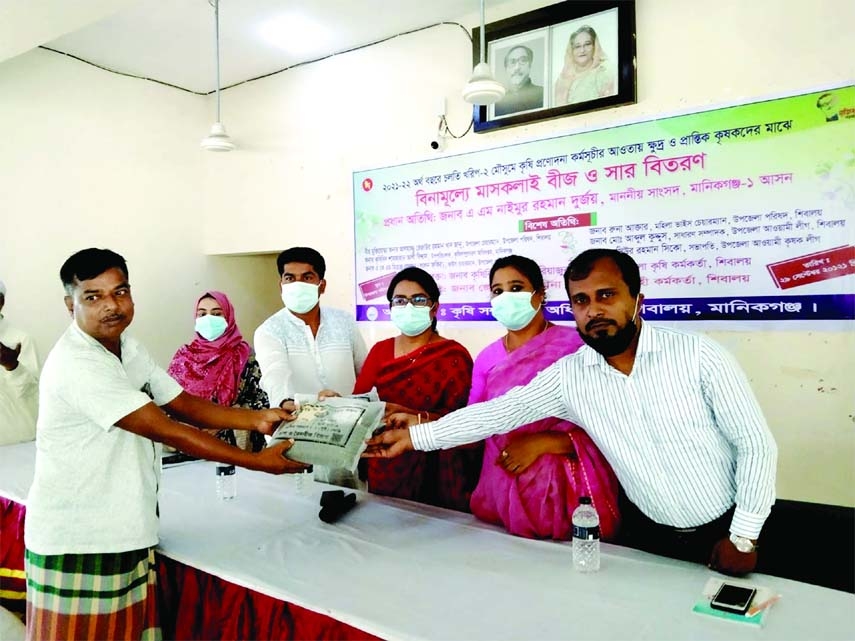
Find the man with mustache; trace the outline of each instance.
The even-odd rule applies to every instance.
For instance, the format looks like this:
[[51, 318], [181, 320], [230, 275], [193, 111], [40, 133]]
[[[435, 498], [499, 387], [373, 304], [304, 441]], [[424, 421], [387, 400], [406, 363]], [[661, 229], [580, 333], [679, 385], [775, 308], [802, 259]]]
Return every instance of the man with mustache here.
[[496, 117], [504, 116], [509, 114], [543, 108], [543, 87], [533, 84], [530, 75], [534, 55], [532, 49], [523, 45], [518, 45], [510, 49], [504, 57], [504, 66], [509, 80], [504, 98], [495, 104], [494, 113]]
[[35, 477], [28, 496], [25, 527], [28, 639], [136, 639], [159, 638], [155, 588], [154, 548], [158, 540], [158, 490], [160, 478], [160, 442], [195, 456], [276, 474], [303, 471], [305, 465], [283, 457], [290, 444], [272, 447], [256, 454], [238, 449], [190, 425], [207, 428], [235, 428], [272, 433], [274, 425], [293, 416], [287, 409], [257, 410], [222, 407], [184, 392], [153, 360], [141, 343], [123, 333], [135, 316], [126, 260], [111, 250], [90, 248], [73, 254], [59, 270], [72, 323], [50, 352], [42, 372], [36, 446]]
[[[433, 450], [473, 442], [552, 415], [583, 426], [611, 464], [625, 492], [621, 543], [660, 554], [709, 564], [714, 569], [739, 576], [754, 569], [757, 559], [755, 543], [774, 502], [777, 448], [748, 382], [732, 356], [706, 336], [648, 325], [638, 317], [642, 301], [639, 268], [631, 256], [611, 249], [590, 249], [577, 256], [565, 271], [565, 283], [579, 332], [587, 346], [551, 365], [525, 386], [514, 388], [502, 397], [465, 408], [432, 423], [412, 425], [402, 416], [390, 416], [391, 429], [370, 440], [366, 456], [389, 457], [410, 449]], [[519, 464], [503, 452], [501, 464], [509, 470]]]

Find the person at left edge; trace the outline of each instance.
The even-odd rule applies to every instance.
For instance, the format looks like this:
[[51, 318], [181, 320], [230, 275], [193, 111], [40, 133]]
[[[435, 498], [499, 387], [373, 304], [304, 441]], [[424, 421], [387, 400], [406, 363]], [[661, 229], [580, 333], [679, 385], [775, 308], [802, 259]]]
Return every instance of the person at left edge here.
[[[322, 255], [311, 247], [293, 247], [282, 251], [276, 259], [284, 308], [272, 315], [257, 328], [254, 339], [257, 360], [261, 369], [261, 387], [267, 393], [271, 407], [285, 407], [298, 394], [318, 395], [325, 390], [351, 390], [367, 356], [367, 350], [352, 313], [320, 305], [320, 298], [326, 290], [326, 263]], [[345, 469], [331, 470], [315, 465], [314, 472], [317, 480], [353, 487], [358, 484], [355, 475]]]
[[[35, 437], [38, 397], [39, 364], [35, 346], [30, 336], [14, 326], [0, 313], [0, 446], [33, 440]], [[3, 310], [5, 303], [6, 285], [0, 280], [0, 312]]]
[[241, 450], [186, 424], [207, 428], [228, 427], [272, 433], [274, 424], [291, 418], [291, 412], [281, 409], [259, 411], [222, 407], [190, 395], [156, 365], [142, 344], [125, 334], [135, 315], [125, 259], [111, 250], [91, 248], [74, 253], [59, 271], [72, 323], [50, 352], [42, 372], [34, 480], [28, 496], [25, 529], [25, 569], [27, 577], [27, 634], [29, 639], [159, 639], [154, 558], [158, 527], [157, 496], [160, 472], [160, 442], [198, 457], [276, 474], [302, 471], [306, 466], [286, 458], [287, 442], [255, 454]]

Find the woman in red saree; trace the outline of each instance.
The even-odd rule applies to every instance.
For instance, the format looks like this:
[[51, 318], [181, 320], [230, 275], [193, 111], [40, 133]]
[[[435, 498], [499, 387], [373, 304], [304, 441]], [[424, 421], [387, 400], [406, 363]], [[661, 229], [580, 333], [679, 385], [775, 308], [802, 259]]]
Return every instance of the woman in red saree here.
[[[467, 350], [455, 341], [443, 338], [436, 332], [436, 315], [439, 303], [439, 289], [434, 279], [425, 271], [415, 267], [408, 267], [395, 275], [387, 291], [392, 321], [401, 332], [399, 336], [379, 342], [372, 348], [357, 379], [353, 392], [360, 395], [376, 388], [380, 398], [387, 403], [387, 414], [402, 412], [418, 416], [421, 421], [433, 420], [466, 405], [471, 382], [472, 360]], [[480, 471], [482, 443], [444, 451], [432, 452], [411, 452], [394, 459], [367, 459], [368, 488], [370, 492], [418, 501], [443, 507], [466, 511]]]
[[[481, 477], [471, 499], [471, 510], [475, 516], [485, 521], [505, 526], [512, 534], [532, 538], [570, 539], [572, 535], [571, 517], [580, 496], [590, 496], [600, 519], [601, 537], [607, 540], [614, 538], [619, 522], [617, 502], [618, 483], [610, 466], [588, 435], [577, 425], [555, 418], [547, 418], [486, 439]], [[558, 360], [576, 351], [583, 343], [574, 328], [550, 324], [544, 316], [545, 289], [541, 270], [535, 262], [525, 257], [512, 255], [496, 260], [490, 272], [493, 314], [509, 331], [506, 335], [483, 350], [475, 360], [469, 404], [481, 402], [500, 396], [515, 386], [526, 384], [541, 371]]]

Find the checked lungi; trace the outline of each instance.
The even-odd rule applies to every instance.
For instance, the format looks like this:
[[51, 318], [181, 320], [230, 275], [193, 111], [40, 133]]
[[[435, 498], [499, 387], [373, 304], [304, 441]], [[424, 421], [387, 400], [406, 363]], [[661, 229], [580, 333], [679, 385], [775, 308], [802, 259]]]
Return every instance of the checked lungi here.
[[135, 641], [159, 640], [161, 635], [157, 613], [156, 574], [154, 548], [119, 553], [42, 555], [26, 550], [25, 565], [27, 580], [27, 601], [26, 616], [28, 641], [112, 640], [117, 639]]

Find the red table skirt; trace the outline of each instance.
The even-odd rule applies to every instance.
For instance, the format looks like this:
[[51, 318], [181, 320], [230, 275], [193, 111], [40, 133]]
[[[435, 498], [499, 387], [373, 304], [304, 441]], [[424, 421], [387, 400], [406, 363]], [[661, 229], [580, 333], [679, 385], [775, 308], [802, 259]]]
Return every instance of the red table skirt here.
[[273, 641], [294, 639], [345, 640], [378, 639], [373, 636], [329, 617], [231, 583], [161, 555], [158, 559], [158, 586], [162, 599], [159, 606], [162, 630], [165, 639], [217, 640], [222, 639], [261, 639]]
[[26, 587], [24, 571], [24, 522], [25, 510], [24, 506], [7, 499], [0, 497], [0, 605], [10, 611], [23, 615], [26, 603]]
[[[191, 567], [158, 554], [158, 584], [160, 617], [164, 639], [197, 640], [239, 640], [262, 639], [271, 641], [288, 640], [376, 640], [374, 636], [329, 617], [231, 583]], [[0, 605], [11, 611], [24, 614], [26, 601], [24, 570], [24, 527], [25, 507], [8, 499], [0, 498]]]

